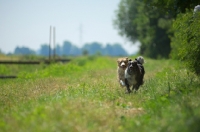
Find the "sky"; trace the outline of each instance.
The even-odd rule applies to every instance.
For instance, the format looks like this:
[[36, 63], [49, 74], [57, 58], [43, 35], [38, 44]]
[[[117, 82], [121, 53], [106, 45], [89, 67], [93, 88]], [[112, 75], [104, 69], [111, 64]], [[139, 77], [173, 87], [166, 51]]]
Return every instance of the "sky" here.
[[108, 43], [111, 44], [118, 43], [122, 44], [123, 47], [129, 54], [134, 53], [138, 50], [139, 43], [132, 45], [127, 39], [122, 37], [118, 34], [118, 30], [114, 28], [113, 21], [115, 18], [115, 11], [117, 10], [120, 0], [0, 0], [0, 49], [5, 53], [13, 52], [16, 46], [23, 47], [21, 46], [28, 47], [34, 50], [39, 50], [41, 45], [42, 44], [49, 43], [50, 27], [55, 27], [56, 33], [56, 44], [62, 45], [65, 40], [69, 41], [73, 44], [80, 48], [86, 43], [98, 42], [103, 44], [104, 46]]

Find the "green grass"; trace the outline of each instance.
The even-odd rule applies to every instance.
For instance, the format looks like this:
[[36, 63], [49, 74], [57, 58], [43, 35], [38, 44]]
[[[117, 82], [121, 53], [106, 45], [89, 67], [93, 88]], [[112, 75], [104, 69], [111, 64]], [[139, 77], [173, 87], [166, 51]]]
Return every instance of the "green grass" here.
[[199, 90], [200, 82], [199, 78], [182, 66], [180, 62], [169, 60], [158, 60], [146, 59], [145, 68], [146, 72], [144, 85], [142, 85], [137, 93], [125, 94], [125, 89], [120, 87], [117, 81], [116, 62], [117, 58], [105, 57], [97, 57], [82, 57], [76, 58], [71, 62], [67, 64], [53, 64], [47, 67], [40, 66], [31, 71], [23, 67], [23, 71], [18, 71], [20, 78], [13, 80], [0, 80], [0, 131], [34, 131], [79, 131], [83, 132], [94, 131], [117, 131], [121, 132], [128, 131], [142, 131], [140, 132], [153, 131], [157, 132], [164, 131], [196, 131], [200, 130], [200, 88]]

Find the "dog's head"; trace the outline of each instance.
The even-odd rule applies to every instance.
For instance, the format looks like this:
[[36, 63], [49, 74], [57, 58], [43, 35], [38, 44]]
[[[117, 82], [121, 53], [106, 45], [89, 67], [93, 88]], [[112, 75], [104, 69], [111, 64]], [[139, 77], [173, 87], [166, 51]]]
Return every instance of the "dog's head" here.
[[132, 61], [133, 60], [129, 60], [128, 63], [128, 72], [130, 75], [134, 74], [138, 74], [136, 73], [140, 72], [138, 65], [136, 60]]
[[129, 61], [127, 57], [123, 58], [118, 58], [117, 63], [118, 63], [118, 67], [125, 69], [126, 69], [127, 65], [128, 65], [128, 61]]

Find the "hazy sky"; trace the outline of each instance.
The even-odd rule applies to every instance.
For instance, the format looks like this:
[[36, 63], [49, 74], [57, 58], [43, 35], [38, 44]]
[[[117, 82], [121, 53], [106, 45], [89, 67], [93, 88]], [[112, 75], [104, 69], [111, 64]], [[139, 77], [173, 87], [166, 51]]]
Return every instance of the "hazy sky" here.
[[56, 28], [56, 43], [62, 46], [63, 41], [67, 40], [79, 47], [82, 47], [84, 43], [98, 42], [104, 45], [108, 43], [121, 43], [126, 50], [130, 53], [132, 53], [138, 50], [138, 46], [133, 46], [123, 38], [118, 35], [118, 31], [114, 28], [113, 24], [113, 20], [115, 17], [115, 11], [118, 7], [120, 0], [0, 0], [0, 48], [4, 53], [13, 52], [16, 46], [23, 46], [28, 47], [35, 50], [39, 49], [41, 44], [49, 43], [49, 31], [51, 26]]

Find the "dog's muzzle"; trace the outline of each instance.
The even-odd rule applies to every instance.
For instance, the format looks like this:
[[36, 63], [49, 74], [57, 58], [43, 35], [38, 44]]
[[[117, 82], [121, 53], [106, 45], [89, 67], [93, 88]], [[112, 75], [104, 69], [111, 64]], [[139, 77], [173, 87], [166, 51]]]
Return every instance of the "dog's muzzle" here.
[[126, 67], [125, 63], [123, 61], [120, 66], [124, 68]]

